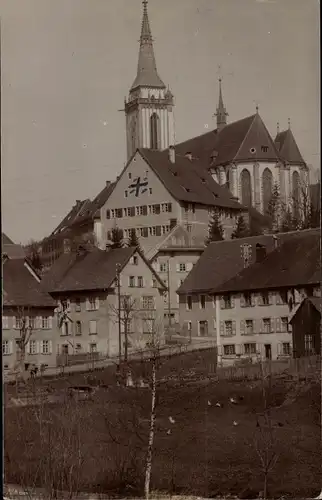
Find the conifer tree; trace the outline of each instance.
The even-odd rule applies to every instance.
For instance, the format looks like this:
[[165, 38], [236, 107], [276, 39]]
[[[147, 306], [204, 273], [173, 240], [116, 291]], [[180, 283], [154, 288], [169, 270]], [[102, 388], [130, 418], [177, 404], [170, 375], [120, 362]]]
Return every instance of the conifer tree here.
[[138, 237], [135, 229], [132, 229], [130, 233], [130, 236], [128, 240], [127, 246], [132, 247], [140, 248], [140, 245]]
[[215, 211], [209, 224], [208, 229], [208, 236], [205, 242], [206, 244], [207, 245], [212, 242], [216, 241], [220, 241], [224, 240], [224, 231], [220, 222], [219, 217], [218, 211]]
[[266, 215], [271, 219], [270, 226], [270, 230], [274, 232], [277, 232], [279, 228], [280, 224], [281, 202], [279, 189], [277, 184], [275, 183], [272, 190], [272, 194], [267, 208]]
[[111, 247], [112, 249], [121, 248], [124, 246], [123, 237], [123, 231], [119, 228], [116, 226], [114, 226], [111, 231], [111, 240], [112, 242]]
[[243, 216], [242, 215], [238, 217], [238, 218], [236, 227], [232, 234], [231, 238], [234, 239], [243, 238], [249, 236], [249, 230], [248, 226], [245, 221]]

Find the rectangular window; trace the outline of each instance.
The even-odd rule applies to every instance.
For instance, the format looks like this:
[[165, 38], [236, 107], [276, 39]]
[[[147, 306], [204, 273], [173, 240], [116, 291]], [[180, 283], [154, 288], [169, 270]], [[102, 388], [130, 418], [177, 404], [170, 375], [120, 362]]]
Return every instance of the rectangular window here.
[[288, 318], [286, 317], [282, 317], [281, 320], [281, 332], [288, 332]]
[[9, 355], [10, 353], [10, 344], [8, 340], [3, 340], [2, 343], [2, 354], [5, 355]]
[[152, 206], [152, 213], [155, 214], [160, 214], [160, 205], [158, 204], [156, 204]]
[[134, 276], [130, 276], [129, 279], [129, 287], [135, 287], [135, 278]]
[[288, 303], [287, 298], [287, 291], [279, 291], [277, 295], [277, 303], [281, 305], [286, 305]]
[[250, 293], [246, 292], [248, 293], [244, 293], [244, 307], [251, 307], [252, 305], [252, 298], [251, 293]]
[[88, 310], [92, 311], [100, 309], [99, 308], [99, 299], [94, 297], [90, 297], [88, 300]]
[[111, 218], [111, 214], [109, 209], [107, 210], [106, 211], [106, 218], [109, 219]]
[[37, 345], [36, 340], [30, 340], [29, 343], [29, 353], [32, 355], [37, 354]]
[[141, 215], [145, 215], [145, 217], [148, 213], [148, 209], [147, 205], [141, 207], [142, 210]]
[[138, 276], [138, 286], [139, 288], [143, 288], [144, 286], [143, 278], [142, 276]]
[[200, 305], [201, 309], [205, 309], [206, 303], [206, 296], [204, 295], [200, 295]]
[[246, 335], [250, 335], [254, 333], [254, 324], [253, 320], [247, 320], [245, 321], [246, 331]]
[[158, 283], [156, 278], [152, 278], [152, 287], [154, 288], [158, 288]]
[[32, 316], [30, 317], [29, 318], [29, 327], [32, 329], [30, 330], [35, 330], [36, 328], [36, 317]]
[[231, 320], [227, 320], [229, 321], [225, 321], [224, 324], [225, 329], [224, 334], [228, 336], [233, 335], [233, 324]]
[[111, 209], [111, 218], [114, 219], [116, 218], [116, 210], [115, 209]]
[[2, 316], [2, 328], [5, 329], [9, 329], [9, 317], [5, 316]]
[[124, 192], [124, 195], [127, 199], [128, 195], [128, 191], [126, 189]]
[[92, 335], [96, 335], [97, 333], [97, 321], [95, 320], [90, 320], [89, 325], [89, 334]]
[[312, 334], [307, 334], [304, 336], [305, 354], [313, 354], [314, 350], [314, 339]]
[[81, 335], [82, 331], [82, 326], [81, 321], [76, 321], [76, 335]]
[[149, 232], [150, 236], [156, 236], [156, 227], [154, 226], [150, 227], [149, 228]]
[[235, 345], [233, 344], [229, 345], [225, 345], [223, 346], [224, 354], [225, 356], [229, 356], [234, 355], [236, 354], [235, 347]]
[[269, 300], [269, 296], [268, 292], [265, 292], [261, 293], [261, 305], [268, 305], [270, 304]]
[[256, 354], [256, 343], [247, 343], [245, 344], [244, 345], [244, 352], [247, 356], [248, 355]]
[[118, 208], [117, 210], [116, 208], [116, 217], [118, 218], [122, 218], [122, 212], [123, 212], [122, 208]]
[[186, 272], [187, 268], [186, 270], [186, 263], [180, 263], [179, 266], [179, 272]]
[[75, 305], [75, 311], [77, 312], [81, 312], [81, 302], [80, 298], [76, 298]]
[[42, 318], [42, 329], [49, 329], [49, 318], [44, 316]]
[[204, 320], [203, 321], [199, 321], [199, 336], [203, 337], [208, 336], [208, 322]]
[[142, 299], [142, 307], [143, 309], [147, 309], [152, 310], [150, 309], [155, 309], [155, 303], [154, 296], [143, 296]]
[[167, 272], [168, 270], [168, 264], [167, 262], [165, 263], [160, 263], [159, 268], [159, 272]]
[[95, 343], [90, 343], [89, 348], [90, 346], [90, 353], [96, 353], [97, 351], [97, 344]]
[[266, 333], [271, 333], [271, 319], [269, 318], [264, 318], [263, 321], [263, 332]]
[[221, 301], [221, 309], [229, 309], [233, 307], [233, 304], [232, 297], [230, 294], [226, 294], [222, 296]]
[[187, 308], [188, 310], [192, 310], [192, 296], [187, 296]]
[[19, 329], [19, 331], [22, 327], [23, 321], [22, 323], [22, 318], [18, 317], [14, 317], [14, 327], [15, 329]]
[[283, 343], [282, 346], [282, 354], [288, 356], [291, 354], [291, 350], [290, 343]]
[[42, 352], [40, 353], [45, 354], [49, 354], [50, 352], [50, 347], [49, 340], [43, 340], [41, 344], [42, 346]]

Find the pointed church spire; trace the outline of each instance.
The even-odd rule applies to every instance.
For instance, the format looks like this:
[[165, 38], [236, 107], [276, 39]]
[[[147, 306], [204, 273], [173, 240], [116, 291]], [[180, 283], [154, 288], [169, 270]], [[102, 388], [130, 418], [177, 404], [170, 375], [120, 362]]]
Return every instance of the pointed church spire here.
[[153, 46], [153, 40], [149, 21], [147, 3], [148, 5], [148, 0], [143, 0], [143, 13], [141, 30], [139, 54], [137, 72], [136, 78], [131, 88], [131, 91], [140, 86], [156, 88], [166, 88], [163, 82], [157, 72], [156, 64]]
[[291, 120], [292, 119], [288, 118], [288, 129], [291, 129]]
[[280, 132], [280, 125], [278, 121], [277, 124], [277, 136]]
[[221, 129], [227, 125], [227, 118], [228, 114], [225, 107], [223, 102], [222, 89], [222, 80], [223, 79], [219, 78], [219, 100], [217, 109], [215, 115], [217, 118], [217, 130], [220, 131]]

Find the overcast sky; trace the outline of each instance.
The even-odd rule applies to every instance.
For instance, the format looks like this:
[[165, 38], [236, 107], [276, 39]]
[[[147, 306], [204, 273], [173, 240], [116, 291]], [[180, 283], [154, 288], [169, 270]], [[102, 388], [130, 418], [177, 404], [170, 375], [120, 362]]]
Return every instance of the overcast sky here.
[[[2, 206], [3, 230], [18, 243], [47, 236], [78, 199], [92, 198], [101, 190], [107, 180], [113, 180], [123, 167], [126, 158], [124, 114], [120, 110], [136, 72], [142, 5], [140, 0], [0, 0], [2, 31]], [[215, 128], [214, 114], [218, 98], [218, 65], [222, 68], [224, 101], [231, 121], [253, 114], [258, 101], [259, 111], [271, 134], [275, 136], [277, 120], [284, 129], [290, 116], [293, 131], [305, 160], [316, 168], [320, 166], [319, 127], [319, 5], [317, 0], [149, 0], [149, 13], [159, 74], [175, 95], [176, 142], [181, 141], [202, 133], [209, 127]]]

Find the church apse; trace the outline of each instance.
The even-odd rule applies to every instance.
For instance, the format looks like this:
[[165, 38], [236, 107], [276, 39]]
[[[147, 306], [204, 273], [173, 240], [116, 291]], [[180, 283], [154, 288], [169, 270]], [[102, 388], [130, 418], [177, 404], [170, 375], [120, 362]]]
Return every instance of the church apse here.
[[247, 169], [243, 169], [240, 176], [241, 194], [241, 203], [247, 207], [251, 207], [252, 205], [252, 189], [251, 176], [248, 170]]
[[262, 178], [262, 182], [263, 202], [263, 213], [266, 214], [268, 210], [270, 201], [272, 196], [273, 188], [273, 175], [270, 169], [269, 168], [265, 168]]

